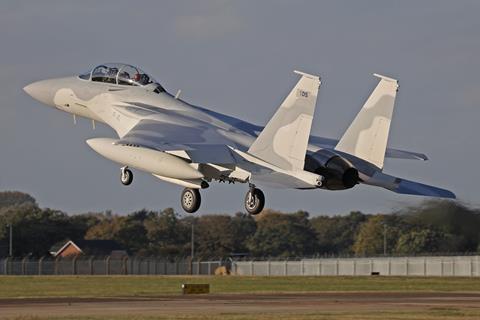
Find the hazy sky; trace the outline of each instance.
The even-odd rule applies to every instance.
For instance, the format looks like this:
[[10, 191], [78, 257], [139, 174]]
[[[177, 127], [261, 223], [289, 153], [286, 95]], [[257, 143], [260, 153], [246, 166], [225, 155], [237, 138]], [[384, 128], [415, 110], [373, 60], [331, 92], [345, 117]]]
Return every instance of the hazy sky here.
[[[295, 69], [321, 75], [323, 82], [320, 90], [313, 130], [314, 134], [335, 138], [340, 137], [376, 84], [375, 72], [398, 78], [400, 85], [388, 146], [427, 153], [430, 161], [386, 160], [384, 172], [450, 189], [455, 192], [460, 200], [475, 205], [480, 205], [478, 194], [480, 141], [480, 2], [473, 1], [131, 1], [0, 1], [0, 190], [20, 190], [32, 194], [42, 206], [73, 212], [95, 211], [109, 209], [123, 214], [141, 208], [160, 209], [171, 206], [179, 210], [180, 187], [162, 182], [147, 174], [136, 171], [134, 182], [129, 188], [119, 184], [119, 166], [103, 158], [89, 148], [84, 140], [93, 137], [113, 137], [115, 132], [100, 125], [93, 131], [88, 120], [82, 119], [74, 126], [72, 116], [39, 104], [21, 90], [25, 85], [36, 80], [78, 74], [102, 62], [119, 61], [137, 65], [154, 75], [171, 93], [181, 89], [184, 100], [259, 124], [267, 122], [299, 77], [291, 72]], [[358, 209], [368, 212], [379, 212], [417, 203], [423, 198], [395, 194], [379, 188], [359, 186], [347, 191], [285, 191], [265, 189], [268, 207], [285, 211], [308, 210], [312, 215], [342, 213]], [[246, 185], [213, 184], [204, 192], [201, 213], [235, 212], [242, 210]]]

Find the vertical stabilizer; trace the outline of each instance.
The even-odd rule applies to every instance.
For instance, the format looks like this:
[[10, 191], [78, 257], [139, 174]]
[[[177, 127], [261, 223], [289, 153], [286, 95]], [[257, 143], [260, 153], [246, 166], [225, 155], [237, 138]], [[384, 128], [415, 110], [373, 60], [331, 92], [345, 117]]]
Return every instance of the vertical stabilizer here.
[[257, 138], [253, 143], [247, 152], [284, 170], [303, 170], [305, 157], [317, 98], [320, 81], [319, 77], [296, 71], [294, 71], [298, 74], [302, 75], [302, 77], [283, 102], [280, 107]]
[[367, 161], [382, 169], [383, 167], [390, 126], [398, 85], [397, 80], [376, 74], [373, 75], [380, 78], [380, 82], [367, 100], [358, 114], [334, 149], [340, 151], [350, 154]]

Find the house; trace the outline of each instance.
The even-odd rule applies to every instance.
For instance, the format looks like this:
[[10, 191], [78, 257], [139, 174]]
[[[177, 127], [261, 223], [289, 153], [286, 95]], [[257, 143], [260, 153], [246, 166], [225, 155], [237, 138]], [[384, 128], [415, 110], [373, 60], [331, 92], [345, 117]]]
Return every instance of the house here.
[[111, 256], [117, 258], [126, 256], [127, 254], [126, 250], [117, 242], [113, 240], [65, 240], [54, 245], [50, 248], [49, 253], [54, 257], [71, 257], [80, 255], [99, 256]]

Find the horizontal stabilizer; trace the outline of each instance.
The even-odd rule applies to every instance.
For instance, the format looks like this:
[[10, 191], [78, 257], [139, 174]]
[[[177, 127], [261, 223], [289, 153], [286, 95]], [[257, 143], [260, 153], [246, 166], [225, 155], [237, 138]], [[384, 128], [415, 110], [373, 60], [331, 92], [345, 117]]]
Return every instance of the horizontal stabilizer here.
[[389, 158], [404, 159], [419, 160], [426, 161], [429, 159], [428, 158], [425, 154], [421, 153], [400, 150], [391, 148], [387, 148], [385, 155], [385, 157]]
[[401, 180], [394, 192], [402, 194], [419, 195], [434, 197], [449, 198], [454, 199], [456, 198], [455, 194], [450, 191], [440, 188], [420, 183], [402, 179]]
[[455, 199], [456, 198], [455, 194], [448, 190], [424, 184], [417, 182], [407, 180], [388, 175], [380, 172], [378, 172], [372, 177], [364, 180], [363, 183], [370, 185], [382, 187], [386, 189], [390, 190], [396, 193], [403, 194], [425, 196], [434, 197]]
[[[385, 157], [388, 158], [401, 159], [420, 160], [425, 161], [429, 159], [425, 154], [421, 153], [391, 148], [387, 148], [385, 153]], [[334, 150], [335, 146], [338, 144], [338, 140], [329, 138], [315, 136], [311, 136], [309, 142], [312, 145], [323, 149], [327, 149]]]

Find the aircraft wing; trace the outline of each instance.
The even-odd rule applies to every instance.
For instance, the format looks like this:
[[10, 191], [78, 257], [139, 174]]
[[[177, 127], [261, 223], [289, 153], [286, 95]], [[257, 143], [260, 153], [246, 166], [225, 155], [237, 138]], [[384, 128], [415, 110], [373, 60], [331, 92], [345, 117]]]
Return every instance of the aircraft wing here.
[[219, 132], [221, 129], [216, 128], [205, 123], [190, 121], [189, 124], [180, 122], [175, 123], [170, 117], [168, 122], [159, 118], [155, 118], [141, 120], [116, 143], [120, 145], [136, 145], [156, 150], [169, 152], [182, 157], [187, 158], [196, 163], [234, 164], [236, 160], [229, 146], [237, 147], [235, 142], [230, 140]]
[[[238, 132], [242, 129], [223, 124], [216, 125], [212, 122], [196, 118], [196, 114], [191, 113], [187, 115], [157, 108], [156, 113], [147, 115], [122, 134], [122, 130], [117, 130], [121, 138], [114, 144], [129, 146], [139, 146], [166, 152], [188, 159], [195, 163], [207, 163], [220, 165], [227, 164], [234, 164], [245, 171], [249, 172], [253, 181], [282, 187], [305, 188], [315, 188], [321, 185], [322, 179], [320, 175], [305, 171], [303, 169], [320, 82], [319, 77], [301, 72], [295, 72], [302, 76], [254, 142], [250, 144], [250, 139], [243, 139], [231, 133]], [[145, 110], [145, 106], [136, 106]]]

